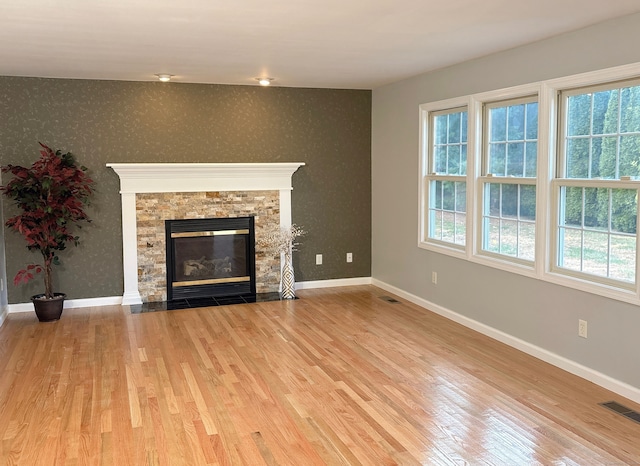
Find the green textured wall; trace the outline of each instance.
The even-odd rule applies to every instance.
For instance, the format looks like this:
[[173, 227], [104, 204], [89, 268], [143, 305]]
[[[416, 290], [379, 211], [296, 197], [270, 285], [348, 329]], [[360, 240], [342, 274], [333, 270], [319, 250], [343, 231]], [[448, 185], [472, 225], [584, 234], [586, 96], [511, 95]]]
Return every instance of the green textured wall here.
[[[87, 166], [96, 182], [97, 193], [89, 212], [94, 221], [79, 232], [81, 245], [61, 253], [63, 265], [55, 270], [56, 289], [66, 292], [70, 299], [121, 295], [123, 290], [121, 220], [118, 176], [104, 165], [109, 162], [302, 162], [306, 164], [294, 174], [292, 199], [293, 221], [308, 230], [294, 259], [297, 281], [371, 276], [371, 91], [164, 83], [154, 83], [0, 77], [0, 149], [3, 163], [30, 165], [38, 154], [38, 141], [74, 153], [80, 162]], [[12, 231], [5, 234], [8, 279], [27, 261], [39, 260], [38, 256], [27, 251], [21, 237]], [[30, 295], [41, 292], [40, 281], [26, 286], [9, 287], [9, 303], [27, 302]], [[315, 266], [316, 253], [323, 253], [324, 265]], [[16, 211], [3, 200], [6, 217]], [[354, 262], [348, 265], [344, 259], [347, 252], [353, 252]]]

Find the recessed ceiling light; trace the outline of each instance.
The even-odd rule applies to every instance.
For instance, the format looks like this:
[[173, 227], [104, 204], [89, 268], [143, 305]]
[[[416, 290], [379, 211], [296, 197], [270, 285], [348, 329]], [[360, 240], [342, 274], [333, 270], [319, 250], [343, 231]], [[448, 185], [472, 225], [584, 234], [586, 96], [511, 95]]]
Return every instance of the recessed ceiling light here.
[[260, 85], [265, 86], [269, 86], [274, 79], [275, 78], [263, 77], [261, 78], [255, 78], [259, 83]]
[[157, 76], [160, 82], [169, 82], [174, 75], [168, 74], [158, 74], [154, 75]]

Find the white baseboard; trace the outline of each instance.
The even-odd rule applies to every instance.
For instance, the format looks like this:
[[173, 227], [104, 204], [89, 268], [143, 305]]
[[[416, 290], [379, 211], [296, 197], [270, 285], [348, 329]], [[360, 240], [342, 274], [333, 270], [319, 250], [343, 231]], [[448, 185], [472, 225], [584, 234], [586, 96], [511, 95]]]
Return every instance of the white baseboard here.
[[[64, 301], [64, 308], [66, 309], [84, 307], [91, 307], [113, 305], [120, 305], [122, 302], [122, 296], [116, 296], [114, 297], [108, 297], [90, 298], [67, 300]], [[34, 311], [33, 304], [31, 303], [20, 303], [16, 304], [8, 304], [8, 313], [14, 313]]]
[[0, 312], [0, 327], [2, 326], [6, 319], [8, 314], [8, 311], [6, 307], [2, 307], [2, 309]]
[[640, 404], [640, 389], [561, 356], [513, 336], [424, 299], [381, 281], [372, 278], [373, 285], [395, 294], [415, 304], [501, 342], [589, 381]]
[[345, 286], [368, 285], [372, 284], [372, 277], [358, 277], [356, 278], [336, 279], [324, 280], [310, 281], [296, 282], [295, 289], [310, 289], [319, 288], [340, 287]]
[[[359, 277], [355, 278], [325, 280], [298, 282], [294, 285], [296, 289], [306, 289], [350, 286], [371, 284], [371, 277]], [[66, 309], [82, 307], [90, 307], [112, 305], [119, 305], [123, 303], [123, 296], [115, 296], [113, 297], [106, 297], [65, 300], [64, 306]], [[26, 303], [8, 304], [8, 313], [28, 312], [33, 311], [33, 303]]]

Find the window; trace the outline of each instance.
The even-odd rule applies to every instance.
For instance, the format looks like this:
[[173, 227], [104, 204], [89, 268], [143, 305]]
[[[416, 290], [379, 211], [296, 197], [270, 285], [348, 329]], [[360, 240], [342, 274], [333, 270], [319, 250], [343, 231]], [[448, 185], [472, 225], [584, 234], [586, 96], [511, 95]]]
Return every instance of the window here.
[[485, 104], [483, 114], [483, 169], [484, 175], [480, 180], [482, 187], [482, 199], [480, 237], [480, 248], [483, 252], [531, 263], [535, 258], [537, 152], [538, 148], [538, 104], [535, 97], [502, 102]]
[[640, 281], [638, 277], [638, 197], [640, 189], [640, 63], [631, 65], [459, 97], [420, 105], [420, 198], [419, 247], [518, 274], [640, 305]]
[[427, 233], [426, 241], [433, 241], [461, 247], [466, 244], [467, 219], [466, 208], [467, 139], [467, 111], [465, 107], [429, 113], [428, 120], [428, 166], [426, 178], [427, 188], [426, 192], [428, 209], [426, 229]]
[[638, 189], [636, 180], [640, 177], [640, 84], [636, 82], [560, 92], [560, 139], [558, 171], [554, 186], [558, 201], [554, 268], [564, 273], [585, 276], [589, 279], [630, 288], [636, 283]]

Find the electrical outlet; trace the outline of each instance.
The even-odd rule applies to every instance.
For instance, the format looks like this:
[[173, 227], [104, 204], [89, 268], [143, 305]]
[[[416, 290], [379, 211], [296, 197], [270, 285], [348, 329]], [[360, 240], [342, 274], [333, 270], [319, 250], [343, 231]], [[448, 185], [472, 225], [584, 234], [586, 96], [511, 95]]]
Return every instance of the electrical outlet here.
[[352, 253], [347, 253], [346, 256], [346, 262], [350, 263], [353, 262], [353, 257]]
[[587, 334], [588, 330], [587, 321], [580, 319], [579, 318], [578, 331], [578, 335], [583, 338], [587, 338]]
[[433, 271], [432, 272], [432, 282], [433, 284], [437, 284], [437, 272]]
[[316, 254], [316, 265], [322, 265], [323, 261], [322, 254]]

